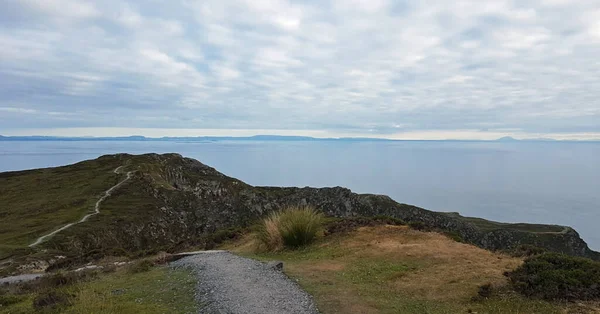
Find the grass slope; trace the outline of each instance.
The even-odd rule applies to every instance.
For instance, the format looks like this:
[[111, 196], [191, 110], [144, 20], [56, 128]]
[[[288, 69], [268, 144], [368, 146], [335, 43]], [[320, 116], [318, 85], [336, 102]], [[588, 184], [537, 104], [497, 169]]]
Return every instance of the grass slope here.
[[[71, 296], [69, 306], [58, 309], [45, 311], [45, 313], [87, 313], [91, 314], [118, 313], [197, 313], [197, 307], [194, 297], [196, 281], [192, 273], [184, 269], [172, 269], [165, 267], [156, 267], [147, 272], [133, 273], [123, 269], [111, 274], [104, 274], [92, 281], [78, 283], [74, 285], [56, 289], [56, 291], [65, 292]], [[0, 306], [0, 313], [22, 314], [27, 313], [37, 313], [32, 304], [36, 294], [21, 296], [21, 302], [4, 307]]]
[[[232, 243], [228, 243], [224, 247], [243, 255], [263, 260], [284, 260], [286, 273], [297, 280], [309, 292], [314, 296], [320, 309], [325, 313], [466, 313], [470, 311], [476, 313], [563, 313], [577, 306], [527, 299], [507, 289], [500, 288], [490, 298], [476, 298], [480, 286], [490, 283], [495, 287], [504, 287], [508, 283], [503, 273], [521, 265], [522, 259], [494, 253], [469, 245], [456, 242], [441, 234], [416, 231], [404, 226], [391, 226], [362, 227], [347, 234], [336, 234], [328, 236], [318, 243], [299, 250], [270, 253], [255, 253], [255, 241], [252, 234]], [[581, 313], [585, 313], [585, 309], [576, 308]]]
[[510, 229], [519, 231], [535, 233], [560, 233], [565, 231], [565, 227], [556, 225], [530, 224], [528, 223], [504, 223], [491, 221], [480, 218], [472, 217], [464, 217], [459, 215], [455, 213], [446, 213], [450, 216], [457, 217], [464, 221], [472, 224], [485, 231], [502, 230]]
[[68, 166], [25, 171], [0, 173], [0, 229], [0, 259], [9, 254], [12, 250], [22, 247], [26, 247], [38, 237], [69, 223], [75, 222], [87, 214], [93, 212], [94, 204], [105, 191], [122, 179], [124, 175], [113, 174], [114, 169], [121, 165], [119, 160], [115, 158], [104, 158]]

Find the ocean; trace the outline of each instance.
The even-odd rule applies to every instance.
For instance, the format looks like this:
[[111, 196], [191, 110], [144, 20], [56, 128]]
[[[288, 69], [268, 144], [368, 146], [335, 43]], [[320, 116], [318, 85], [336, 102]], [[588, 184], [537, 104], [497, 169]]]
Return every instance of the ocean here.
[[107, 154], [123, 152], [137, 154], [152, 152], [160, 153], [175, 152], [198, 160], [224, 173], [253, 185], [270, 186], [345, 186], [356, 192], [388, 195], [397, 201], [437, 211], [447, 211], [504, 222], [523, 222], [568, 225], [574, 227], [593, 249], [600, 251], [600, 143], [554, 142], [470, 142], [436, 141], [362, 142], [327, 141], [220, 141], [208, 142], [142, 141], [0, 141], [0, 172], [65, 165]]

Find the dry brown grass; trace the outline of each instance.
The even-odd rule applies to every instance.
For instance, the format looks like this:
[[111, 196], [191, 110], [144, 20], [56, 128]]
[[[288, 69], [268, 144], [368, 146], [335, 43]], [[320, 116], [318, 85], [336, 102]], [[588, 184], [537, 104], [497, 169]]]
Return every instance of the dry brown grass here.
[[405, 226], [386, 226], [374, 228], [362, 228], [342, 245], [355, 250], [360, 250], [365, 254], [396, 259], [414, 259], [429, 266], [405, 275], [393, 282], [395, 287], [412, 295], [431, 300], [466, 300], [476, 294], [478, 286], [488, 283], [498, 286], [506, 285], [507, 280], [503, 273], [516, 268], [522, 263], [521, 259], [484, 250], [471, 245], [455, 242], [443, 235], [436, 233], [427, 233], [413, 230]]
[[595, 306], [591, 304], [577, 305], [552, 304], [547, 302], [525, 299], [515, 294], [497, 295], [485, 300], [474, 301], [479, 286], [490, 283], [495, 287], [506, 286], [507, 280], [503, 275], [504, 271], [513, 270], [522, 263], [522, 259], [487, 251], [471, 245], [456, 242], [442, 234], [417, 231], [405, 226], [387, 226], [362, 227], [348, 234], [328, 236], [321, 241], [303, 250], [256, 254], [254, 240], [249, 235], [226, 247], [232, 251], [262, 259], [277, 259], [285, 261], [285, 271], [294, 278], [314, 296], [323, 313], [465, 313], [470, 311], [480, 313], [594, 313]]

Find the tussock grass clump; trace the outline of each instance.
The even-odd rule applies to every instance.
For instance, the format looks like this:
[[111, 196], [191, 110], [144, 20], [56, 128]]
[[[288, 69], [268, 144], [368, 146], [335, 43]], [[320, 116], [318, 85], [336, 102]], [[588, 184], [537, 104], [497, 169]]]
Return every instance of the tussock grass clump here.
[[150, 260], [146, 259], [142, 259], [134, 262], [127, 267], [127, 271], [132, 274], [147, 272], [151, 270], [154, 266], [154, 263]]
[[62, 291], [52, 290], [48, 290], [38, 294], [33, 301], [33, 308], [39, 311], [47, 309], [56, 309], [64, 307], [71, 305], [71, 300], [72, 296]]
[[41, 287], [49, 289], [53, 289], [58, 287], [72, 285], [79, 282], [88, 281], [93, 279], [97, 277], [97, 272], [93, 271], [82, 271], [78, 272], [58, 272], [54, 274], [46, 276], [40, 278], [40, 282], [39, 283]]
[[590, 259], [575, 257], [554, 253], [546, 253], [526, 259], [524, 264], [512, 272], [507, 274], [515, 290], [529, 297], [543, 298], [549, 300], [600, 300], [600, 262], [594, 261]]
[[262, 245], [268, 250], [272, 250], [275, 251], [283, 248], [283, 239], [281, 233], [279, 229], [281, 214], [281, 212], [274, 212], [262, 220], [259, 226], [257, 233], [257, 238]]
[[265, 248], [269, 250], [278, 250], [284, 247], [291, 248], [297, 248], [312, 243], [323, 230], [324, 216], [313, 208], [304, 206], [305, 207], [289, 207], [281, 211], [272, 213], [263, 220], [260, 225], [257, 234], [258, 239]]
[[408, 223], [409, 227], [413, 229], [418, 231], [429, 232], [434, 230], [435, 229], [428, 225], [423, 222], [417, 221], [412, 221]]
[[478, 287], [478, 297], [481, 298], [486, 299], [492, 296], [493, 292], [493, 286], [491, 283], [487, 283]]

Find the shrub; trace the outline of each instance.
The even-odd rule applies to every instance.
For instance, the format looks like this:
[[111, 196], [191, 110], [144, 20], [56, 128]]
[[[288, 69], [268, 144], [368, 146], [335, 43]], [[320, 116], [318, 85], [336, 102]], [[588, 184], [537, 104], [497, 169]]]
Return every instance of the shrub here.
[[241, 228], [228, 228], [230, 229], [225, 229], [219, 230], [214, 233], [210, 236], [211, 239], [214, 243], [219, 244], [227, 240], [231, 240], [239, 238], [244, 232], [245, 231]]
[[69, 285], [79, 280], [78, 279], [77, 273], [67, 273], [60, 272], [42, 277], [41, 276], [40, 282], [40, 286], [48, 288], [52, 288]]
[[42, 310], [48, 308], [56, 309], [57, 308], [70, 305], [70, 300], [69, 302], [70, 295], [63, 292], [57, 291], [45, 291], [37, 295], [33, 301], [33, 306], [37, 311]]
[[110, 273], [116, 272], [118, 268], [117, 266], [113, 264], [109, 264], [109, 265], [104, 266], [101, 271], [101, 272], [105, 274]]
[[478, 296], [485, 299], [490, 297], [492, 295], [493, 289], [492, 284], [490, 283], [489, 283], [479, 286], [478, 291]]
[[246, 229], [237, 227], [239, 228], [234, 228], [222, 229], [203, 237], [202, 238], [201, 242], [203, 242], [203, 248], [208, 250], [213, 249], [224, 242], [230, 240], [238, 239], [245, 233]]
[[444, 235], [453, 240], [456, 242], [463, 243], [465, 243], [464, 239], [462, 237], [458, 232], [454, 231], [447, 231], [442, 233], [444, 234]]
[[526, 259], [524, 264], [514, 271], [507, 274], [514, 289], [526, 296], [551, 300], [600, 300], [600, 262], [594, 261], [590, 259], [569, 256], [556, 253], [546, 253]]
[[549, 252], [546, 249], [526, 244], [522, 244], [507, 252], [511, 255], [517, 257], [530, 257]]
[[275, 250], [279, 249], [283, 246], [290, 248], [295, 248], [309, 244], [313, 242], [323, 228], [324, 216], [313, 208], [309, 207], [290, 207], [282, 211], [273, 213], [264, 219], [261, 224], [257, 233], [259, 241], [270, 250]]
[[415, 230], [422, 231], [431, 231], [432, 229], [431, 227], [422, 222], [418, 221], [413, 221], [408, 223], [409, 227]]
[[151, 261], [147, 259], [143, 259], [135, 262], [134, 262], [128, 266], [127, 271], [130, 273], [140, 273], [149, 271], [154, 265], [155, 264]]
[[153, 263], [156, 265], [164, 265], [168, 263], [168, 262], [172, 260], [171, 256], [172, 255], [161, 250], [153, 259]]
[[24, 300], [25, 297], [21, 295], [0, 295], [0, 307], [7, 306], [14, 304], [19, 303]]

